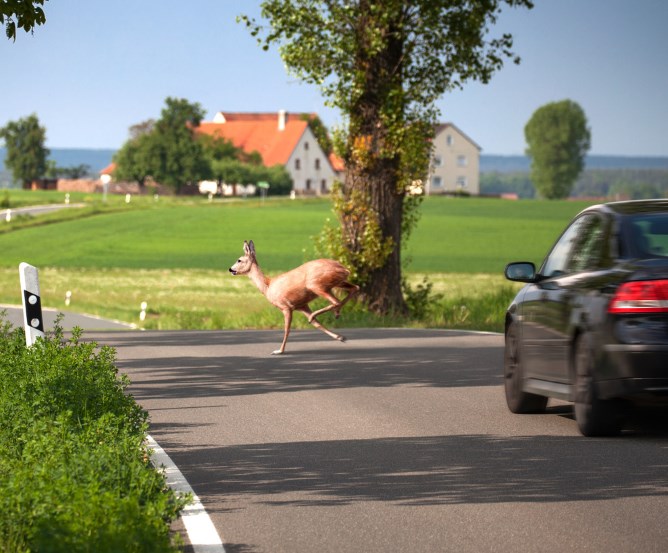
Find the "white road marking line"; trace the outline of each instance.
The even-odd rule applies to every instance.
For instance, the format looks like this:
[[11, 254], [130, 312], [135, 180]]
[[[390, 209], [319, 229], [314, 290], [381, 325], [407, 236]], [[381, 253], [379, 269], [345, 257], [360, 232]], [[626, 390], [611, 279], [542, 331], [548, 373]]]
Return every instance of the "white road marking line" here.
[[153, 451], [152, 458], [156, 466], [164, 466], [167, 483], [174, 491], [192, 494], [193, 502], [184, 508], [181, 514], [191, 545], [196, 553], [226, 553], [222, 541], [198, 497], [173, 461], [152, 437], [148, 435], [147, 440], [149, 448]]

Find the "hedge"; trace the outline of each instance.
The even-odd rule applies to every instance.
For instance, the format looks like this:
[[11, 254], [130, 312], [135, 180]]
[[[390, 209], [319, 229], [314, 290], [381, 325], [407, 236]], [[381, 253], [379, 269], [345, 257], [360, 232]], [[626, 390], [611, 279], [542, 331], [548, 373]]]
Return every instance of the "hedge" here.
[[146, 441], [148, 415], [127, 392], [129, 380], [115, 368], [115, 349], [81, 341], [81, 330], [75, 330], [67, 340], [58, 321], [54, 331], [31, 347], [26, 347], [23, 329], [13, 329], [0, 312], [0, 527], [0, 552], [174, 552], [180, 550], [181, 538], [170, 531], [170, 525], [191, 498], [173, 492], [167, 485], [163, 473], [152, 465]]

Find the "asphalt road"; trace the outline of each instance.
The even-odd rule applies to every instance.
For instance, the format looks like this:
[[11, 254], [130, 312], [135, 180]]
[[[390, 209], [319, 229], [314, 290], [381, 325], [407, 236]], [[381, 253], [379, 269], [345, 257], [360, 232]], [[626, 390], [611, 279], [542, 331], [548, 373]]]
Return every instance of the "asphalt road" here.
[[203, 502], [224, 542], [227, 553], [286, 552], [449, 552], [514, 551], [663, 552], [668, 549], [668, 425], [645, 419], [619, 439], [586, 439], [579, 435], [569, 406], [552, 402], [546, 415], [517, 416], [507, 411], [501, 386], [502, 336], [491, 334], [405, 329], [365, 330], [347, 330], [348, 343], [335, 342], [314, 331], [293, 331], [285, 356], [268, 355], [280, 342], [280, 331], [146, 332], [86, 332], [83, 337], [117, 347], [119, 369], [132, 378], [131, 393], [151, 414], [151, 434], [177, 464]]

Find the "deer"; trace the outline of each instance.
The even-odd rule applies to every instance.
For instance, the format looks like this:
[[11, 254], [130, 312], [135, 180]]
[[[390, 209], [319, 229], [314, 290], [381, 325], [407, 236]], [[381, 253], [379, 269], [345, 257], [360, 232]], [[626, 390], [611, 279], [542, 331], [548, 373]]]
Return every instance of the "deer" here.
[[[228, 270], [233, 276], [246, 274], [268, 301], [282, 311], [284, 316], [284, 336], [280, 348], [272, 352], [272, 356], [284, 354], [290, 331], [294, 311], [301, 311], [307, 318], [309, 323], [332, 338], [345, 343], [346, 338], [329, 330], [315, 319], [320, 315], [334, 310], [335, 318], [339, 317], [342, 307], [359, 292], [359, 287], [348, 281], [351, 272], [337, 261], [330, 259], [320, 259], [309, 261], [289, 271], [272, 278], [265, 276], [258, 263], [254, 243], [250, 241], [244, 241], [243, 248], [244, 255], [237, 260]], [[328, 300], [330, 304], [313, 312], [308, 304], [318, 297]], [[340, 301], [332, 292], [334, 288], [347, 291], [347, 295]]]

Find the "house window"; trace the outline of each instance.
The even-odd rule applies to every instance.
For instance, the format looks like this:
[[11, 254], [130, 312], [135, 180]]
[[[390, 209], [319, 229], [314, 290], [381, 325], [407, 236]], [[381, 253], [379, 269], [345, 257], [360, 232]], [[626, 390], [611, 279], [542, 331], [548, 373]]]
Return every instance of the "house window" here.
[[311, 179], [307, 179], [306, 181], [305, 188], [306, 191], [310, 191], [311, 189]]
[[454, 143], [454, 137], [451, 135], [447, 135], [446, 139], [446, 143], [448, 146], [452, 146]]
[[320, 159], [318, 158], [316, 159], [315, 160], [315, 168], [316, 170], [320, 170]]
[[442, 167], [443, 165], [443, 157], [440, 155], [434, 155], [433, 162], [433, 166], [436, 167]]
[[459, 155], [457, 158], [457, 165], [460, 167], [466, 167], [468, 164], [467, 156], [463, 155]]
[[466, 188], [468, 184], [466, 176], [459, 176], [456, 181], [457, 187], [460, 188]]
[[299, 158], [295, 159], [295, 168], [296, 170], [300, 170], [301, 166], [301, 163]]
[[309, 144], [308, 142], [304, 142], [304, 150], [309, 150]]
[[442, 186], [442, 178], [439, 176], [433, 176], [431, 180], [431, 183], [432, 187], [437, 188], [443, 187]]
[[322, 179], [321, 182], [321, 193], [326, 193], [327, 191], [327, 183], [326, 179]]

